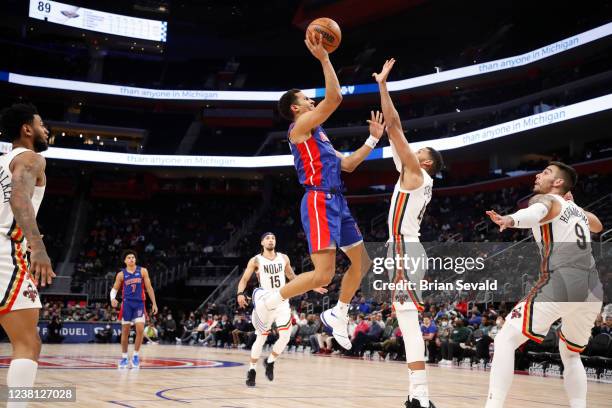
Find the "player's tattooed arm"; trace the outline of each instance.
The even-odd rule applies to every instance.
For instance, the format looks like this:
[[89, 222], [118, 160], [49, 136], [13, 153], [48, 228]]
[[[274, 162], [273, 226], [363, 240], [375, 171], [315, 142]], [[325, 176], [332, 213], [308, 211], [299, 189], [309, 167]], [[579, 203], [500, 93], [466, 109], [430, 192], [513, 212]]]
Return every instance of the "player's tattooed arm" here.
[[246, 308], [248, 304], [244, 291], [246, 288], [251, 277], [255, 271], [258, 267], [257, 258], [253, 256], [249, 261], [241, 278], [238, 284], [237, 295], [237, 302], [241, 308]]
[[554, 202], [555, 201], [553, 197], [547, 194], [536, 194], [530, 198], [528, 204], [530, 206], [537, 203], [541, 203], [545, 205], [549, 211], [552, 207]]
[[152, 315], [156, 315], [158, 311], [158, 307], [157, 307], [155, 295], [148, 272], [147, 268], [142, 268], [142, 273], [146, 290], [152, 303]]
[[529, 201], [529, 206], [510, 215], [502, 216], [492, 210], [486, 212], [490, 219], [500, 227], [500, 232], [508, 228], [532, 228], [537, 226], [555, 216], [558, 211], [558, 204], [552, 196], [541, 194], [535, 194]]
[[42, 287], [52, 283], [52, 279], [55, 275], [52, 269], [51, 263], [41, 236], [36, 220], [36, 214], [31, 201], [38, 177], [43, 177], [46, 163], [44, 157], [33, 152], [24, 152], [14, 158], [11, 163], [12, 181], [10, 204], [17, 225], [22, 231], [31, 249], [30, 262], [30, 271], [34, 277], [36, 283], [40, 283]]

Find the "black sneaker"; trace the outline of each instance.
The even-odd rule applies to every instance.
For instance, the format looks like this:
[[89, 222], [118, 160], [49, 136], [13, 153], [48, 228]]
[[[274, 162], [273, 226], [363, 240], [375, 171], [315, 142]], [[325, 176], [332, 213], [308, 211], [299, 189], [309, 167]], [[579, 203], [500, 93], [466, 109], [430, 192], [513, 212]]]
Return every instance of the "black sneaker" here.
[[247, 376], [246, 385], [250, 387], [254, 387], [256, 384], [255, 380], [256, 378], [256, 373], [255, 369], [249, 369]]
[[273, 381], [274, 377], [274, 363], [269, 363], [266, 358], [263, 362], [266, 370], [265, 374], [269, 381]]
[[430, 399], [429, 405], [428, 407], [424, 407], [421, 405], [419, 400], [415, 398], [411, 400], [409, 396], [407, 400], [405, 403], [405, 408], [436, 408], [434, 404], [433, 404]]

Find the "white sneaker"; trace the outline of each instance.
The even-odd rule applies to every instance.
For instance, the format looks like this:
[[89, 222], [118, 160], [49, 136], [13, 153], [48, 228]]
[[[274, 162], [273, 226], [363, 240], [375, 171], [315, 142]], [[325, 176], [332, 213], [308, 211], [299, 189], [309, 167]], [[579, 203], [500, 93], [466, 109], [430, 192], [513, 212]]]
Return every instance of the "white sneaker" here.
[[348, 335], [348, 318], [339, 315], [333, 308], [325, 311], [320, 315], [321, 320], [324, 325], [328, 328], [332, 330], [332, 334], [341, 347], [347, 350], [351, 350], [352, 345]]
[[254, 307], [252, 312], [251, 321], [257, 332], [262, 333], [268, 330], [270, 326], [268, 323], [269, 318], [272, 314], [272, 310], [269, 310], [266, 306], [264, 301], [269, 292], [262, 288], [256, 288], [253, 293], [252, 299], [253, 301]]

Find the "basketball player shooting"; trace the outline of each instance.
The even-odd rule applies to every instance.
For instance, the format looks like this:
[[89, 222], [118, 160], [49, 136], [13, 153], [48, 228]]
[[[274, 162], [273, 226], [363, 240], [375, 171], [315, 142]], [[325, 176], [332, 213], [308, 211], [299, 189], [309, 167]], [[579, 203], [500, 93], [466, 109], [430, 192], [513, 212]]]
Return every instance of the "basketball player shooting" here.
[[122, 357], [118, 364], [118, 369], [123, 369], [128, 368], [128, 342], [131, 324], [134, 324], [136, 332], [133, 355], [131, 361], [131, 367], [137, 370], [140, 366], [139, 352], [143, 339], [146, 318], [145, 289], [152, 302], [152, 314], [156, 315], [158, 310], [155, 296], [147, 269], [137, 265], [135, 260], [137, 260], [135, 251], [128, 250], [123, 253], [123, 259], [126, 266], [116, 275], [116, 279], [110, 294], [111, 304], [115, 308], [119, 305], [116, 299], [119, 289], [122, 288], [122, 295], [123, 299], [119, 315], [122, 324], [121, 341]]
[[255, 319], [267, 324], [270, 314], [286, 300], [318, 287], [328, 286], [335, 273], [336, 252], [337, 246], [345, 252], [351, 263], [342, 280], [339, 300], [336, 306], [323, 312], [320, 319], [332, 332], [334, 337], [341, 346], [347, 350], [352, 347], [347, 333], [349, 303], [360, 284], [362, 276], [368, 269], [370, 263], [359, 228], [352, 216], [343, 193], [342, 171], [352, 172], [362, 163], [376, 145], [384, 131], [382, 114], [372, 112], [369, 129], [371, 134], [364, 145], [348, 156], [344, 156], [335, 150], [321, 126], [339, 106], [342, 100], [341, 90], [327, 51], [323, 46], [321, 35], [308, 34], [305, 43], [312, 55], [320, 61], [324, 73], [326, 90], [324, 99], [315, 107], [314, 101], [297, 89], [288, 90], [279, 100], [279, 110], [286, 119], [294, 121], [289, 127], [288, 138], [299, 180], [306, 190], [301, 202], [301, 218], [315, 271], [302, 273], [278, 291], [272, 292], [264, 289], [254, 295]]
[[[286, 280], [290, 281], [297, 278], [291, 266], [288, 256], [276, 251], [276, 236], [270, 232], [265, 232], [261, 238], [262, 252], [251, 258], [238, 285], [237, 302], [241, 308], [247, 308], [247, 299], [244, 291], [253, 274], [256, 273], [261, 288], [271, 291], [277, 291], [284, 287]], [[274, 376], [274, 363], [284, 350], [290, 339], [292, 323], [289, 301], [285, 301], [276, 308], [274, 314], [270, 316], [271, 321], [275, 322], [279, 337], [272, 347], [272, 352], [263, 362], [268, 380], [273, 382]], [[256, 332], [256, 340], [252, 346], [249, 369], [247, 373], [246, 385], [252, 387], [256, 385], [256, 367], [270, 331], [259, 322], [253, 321]], [[317, 287], [314, 291], [321, 294], [327, 293], [326, 289]], [[262, 289], [255, 289], [254, 293]]]
[[[380, 73], [374, 73], [373, 77], [379, 85], [381, 105], [387, 126], [387, 131], [396, 168], [400, 175], [393, 192], [388, 220], [390, 256], [403, 258], [405, 254], [417, 257], [425, 254], [424, 249], [419, 242], [420, 226], [426, 207], [432, 198], [433, 176], [442, 168], [443, 164], [441, 153], [430, 147], [413, 152], [404, 134], [399, 115], [394, 106], [387, 87], [388, 76], [396, 60], [392, 59], [386, 61]], [[403, 336], [410, 381], [409, 395], [405, 404], [407, 408], [435, 407], [430, 401], [425, 368], [425, 347], [417, 314], [425, 309], [418, 292], [410, 290], [407, 296], [398, 297], [398, 293], [393, 293], [393, 305]], [[406, 272], [394, 266], [393, 276], [402, 281], [410, 280]], [[420, 271], [417, 279], [421, 278], [425, 271]], [[410, 271], [411, 275], [417, 271]]]
[[[530, 339], [538, 343], [543, 341], [553, 323], [561, 317], [562, 323], [559, 332], [559, 352], [564, 368], [564, 384], [570, 408], [586, 408], [587, 377], [580, 355], [587, 345], [593, 324], [601, 308], [602, 291], [591, 249], [591, 239], [589, 231], [598, 232], [604, 228], [595, 215], [585, 211], [574, 203], [570, 191], [577, 183], [577, 173], [572, 167], [560, 162], [551, 162], [543, 171], [537, 174], [533, 190], [535, 194], [529, 201], [529, 206], [510, 215], [502, 216], [493, 211], [485, 212], [499, 227], [501, 232], [507, 228], [531, 228], [534, 238], [541, 250], [540, 278], [525, 300], [518, 303], [506, 318], [506, 323], [496, 337], [486, 408], [502, 408], [513, 379], [515, 349]], [[561, 299], [559, 293], [565, 293]]]
[[[11, 362], [7, 374], [6, 381], [7, 387], [32, 387], [36, 377], [41, 344], [37, 326], [41, 304], [36, 287], [38, 283], [43, 287], [50, 284], [55, 276], [40, 233], [37, 225], [36, 216], [43, 198], [46, 184], [45, 168], [46, 164], [45, 158], [39, 153], [48, 148], [48, 132], [35, 106], [27, 104], [16, 104], [2, 111], [1, 126], [3, 135], [12, 143], [12, 151], [0, 157], [0, 184], [4, 193], [4, 199], [0, 205], [0, 291], [2, 295], [0, 306], [0, 323], [8, 335], [12, 348]], [[20, 402], [7, 402], [7, 407], [25, 407], [28, 403]], [[29, 267], [26, 261], [26, 251], [29, 245], [31, 250]]]

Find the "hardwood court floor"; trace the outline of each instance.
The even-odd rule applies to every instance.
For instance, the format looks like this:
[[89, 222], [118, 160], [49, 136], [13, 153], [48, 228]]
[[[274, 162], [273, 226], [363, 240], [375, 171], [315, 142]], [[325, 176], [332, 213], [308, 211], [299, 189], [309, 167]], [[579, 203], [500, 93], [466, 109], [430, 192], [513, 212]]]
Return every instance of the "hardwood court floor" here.
[[[42, 362], [53, 367], [38, 370], [37, 385], [77, 385], [77, 403], [31, 403], [29, 407], [126, 407], [141, 408], [148, 407], [267, 408], [311, 408], [402, 407], [408, 390], [407, 371], [404, 364], [393, 362], [359, 360], [295, 353], [284, 354], [276, 365], [274, 383], [265, 378], [263, 366], [259, 365], [257, 373], [257, 388], [246, 388], [245, 383], [246, 365], [222, 366], [211, 368], [192, 368], [198, 364], [214, 364], [203, 360], [244, 363], [248, 360], [248, 352], [239, 350], [220, 350], [200, 347], [145, 345], [141, 351], [144, 366], [139, 370], [116, 370], [115, 366], [119, 355], [119, 345], [43, 345]], [[488, 372], [430, 366], [428, 370], [432, 399], [438, 408], [484, 407], [488, 383]], [[568, 407], [561, 379], [515, 375], [506, 408], [541, 407]], [[588, 408], [610, 408], [612, 399], [612, 384], [589, 383]], [[0, 356], [10, 356], [10, 346], [3, 343], [0, 347]], [[5, 382], [6, 368], [1, 368], [0, 381]], [[145, 368], [144, 364], [153, 364], [156, 368]]]

